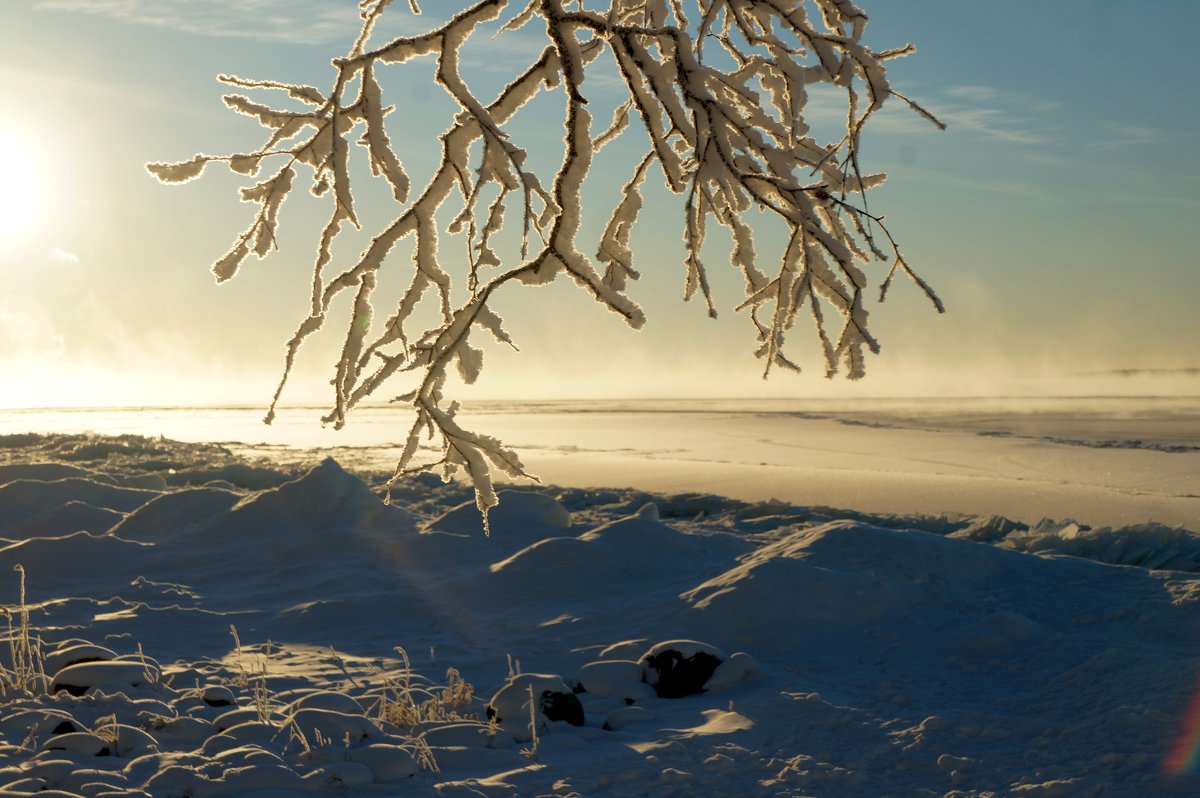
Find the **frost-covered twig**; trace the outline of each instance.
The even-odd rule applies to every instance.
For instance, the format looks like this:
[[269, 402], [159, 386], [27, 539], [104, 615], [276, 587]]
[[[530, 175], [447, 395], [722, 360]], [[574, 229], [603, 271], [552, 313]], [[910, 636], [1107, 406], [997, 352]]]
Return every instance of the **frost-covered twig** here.
[[[829, 377], [844, 367], [851, 380], [864, 375], [864, 349], [877, 353], [864, 301], [869, 264], [893, 260], [880, 286], [882, 298], [896, 273], [906, 274], [943, 310], [936, 293], [911, 270], [881, 216], [868, 210], [865, 192], [882, 183], [885, 175], [862, 172], [859, 157], [863, 127], [892, 96], [938, 126], [937, 117], [889, 86], [883, 62], [912, 53], [912, 45], [876, 52], [862, 42], [868, 17], [850, 0], [615, 0], [603, 3], [532, 0], [502, 22], [507, 0], [476, 0], [424, 34], [371, 42], [392, 0], [361, 0], [362, 29], [345, 57], [333, 60], [335, 76], [328, 95], [311, 86], [220, 76], [239, 90], [284, 92], [305, 110], [280, 110], [235, 93], [224, 97], [229, 108], [257, 119], [270, 133], [258, 150], [147, 166], [160, 181], [178, 183], [198, 177], [210, 161], [251, 177], [269, 161], [278, 165], [270, 177], [241, 191], [241, 200], [259, 205], [251, 224], [213, 267], [218, 280], [231, 278], [251, 252], [262, 259], [275, 247], [280, 210], [303, 166], [311, 171], [311, 193], [331, 200], [331, 213], [317, 240], [310, 308], [287, 345], [283, 374], [266, 420], [271, 420], [302, 343], [323, 327], [336, 298], [352, 288], [351, 311], [334, 377], [334, 403], [324, 420], [340, 428], [353, 406], [407, 373], [409, 389], [394, 401], [412, 407], [414, 421], [394, 478], [417, 471], [467, 472], [484, 515], [497, 501], [491, 474], [528, 477], [517, 455], [498, 440], [463, 428], [444, 389], [452, 367], [466, 384], [479, 376], [484, 354], [470, 339], [476, 329], [507, 345], [515, 345], [489, 301], [506, 284], [545, 284], [561, 273], [636, 329], [644, 323], [643, 312], [625, 290], [638, 276], [630, 236], [644, 205], [641, 190], [650, 172], [661, 173], [668, 189], [683, 197], [684, 297], [702, 296], [711, 316], [718, 312], [701, 251], [711, 221], [728, 231], [732, 242], [730, 261], [746, 281], [742, 309], [752, 321], [764, 366], [799, 370], [784, 341], [807, 304]], [[389, 116], [381, 75], [395, 65], [422, 58], [434, 59], [435, 81], [460, 110], [440, 138], [441, 159], [422, 189], [415, 191], [393, 143], [405, 133]], [[645, 133], [645, 155], [637, 160], [590, 259], [581, 251], [582, 193], [597, 151], [633, 129]], [[460, 64], [469, 39], [485, 26], [507, 36], [535, 22], [543, 26], [546, 45], [490, 102], [480, 99]], [[385, 180], [399, 209], [357, 257], [329, 276], [336, 239], [347, 226], [360, 228], [349, 170], [352, 136], [365, 153], [372, 175]], [[516, 142], [513, 121], [527, 102], [543, 91], [559, 93], [564, 103], [563, 155], [548, 180], [527, 164], [527, 151]], [[844, 130], [835, 142], [819, 143], [805, 120], [810, 87], [821, 82], [843, 91], [847, 100]], [[614, 68], [627, 95], [603, 130], [595, 131], [585, 77], [606, 64]], [[389, 315], [376, 317], [378, 274], [399, 242], [411, 238], [413, 254], [406, 281]], [[773, 217], [790, 232], [772, 277], [763, 268], [746, 212], [754, 207]], [[519, 259], [507, 265], [495, 246], [514, 205], [520, 220]], [[464, 237], [466, 256], [460, 269], [439, 247], [442, 232]], [[421, 330], [416, 309], [428, 295], [436, 299], [437, 322]], [[424, 436], [440, 442], [441, 455], [422, 462], [418, 456]], [[887, 247], [877, 246], [875, 230], [887, 237]]]

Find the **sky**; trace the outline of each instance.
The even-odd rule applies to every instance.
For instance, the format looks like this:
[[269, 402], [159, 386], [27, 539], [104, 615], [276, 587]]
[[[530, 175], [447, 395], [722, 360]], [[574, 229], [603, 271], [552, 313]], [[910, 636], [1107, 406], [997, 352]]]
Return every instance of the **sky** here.
[[[883, 351], [868, 361], [866, 380], [827, 382], [804, 329], [792, 334], [806, 372], [762, 378], [750, 323], [733, 309], [741, 302], [740, 281], [717, 246], [709, 260], [720, 318], [709, 320], [700, 302], [683, 303], [682, 201], [658, 187], [648, 191], [648, 210], [633, 240], [643, 277], [629, 291], [648, 313], [646, 329], [635, 333], [568, 283], [504, 290], [496, 300], [519, 349], [489, 348], [481, 381], [459, 395], [470, 398], [925, 396], [1132, 393], [1200, 394], [1200, 272], [1193, 239], [1200, 208], [1200, 168], [1194, 156], [1200, 132], [1193, 50], [1200, 3], [1168, 0], [1147, 11], [1113, 0], [992, 3], [953, 0], [861, 1], [870, 18], [866, 41], [877, 50], [913, 42], [919, 52], [888, 67], [892, 84], [948, 123], [942, 133], [896, 104], [877, 117], [865, 137], [863, 164], [890, 177], [870, 198], [918, 272], [936, 288], [948, 309], [940, 316], [913, 285], [901, 283], [869, 311]], [[313, 246], [326, 210], [304, 198], [284, 211], [279, 250], [263, 261], [249, 259], [236, 279], [218, 286], [208, 268], [248, 224], [252, 207], [237, 201], [238, 179], [215, 167], [183, 186], [160, 186], [143, 165], [259, 146], [261, 127], [223, 107], [217, 73], [324, 86], [333, 78], [328, 59], [345, 52], [358, 30], [353, 0], [6, 0], [0, 15], [0, 149], [0, 407], [240, 403], [267, 404], [280, 374], [285, 342], [306, 314]], [[450, 124], [454, 110], [419, 61], [384, 79], [399, 112], [389, 118], [389, 133], [414, 176], [433, 167], [437, 135]], [[483, 86], [498, 86], [541, 46], [527, 30], [468, 48], [463, 74]], [[325, 403], [340, 340], [329, 334], [305, 345], [284, 402]], [[535, 159], [561, 145], [561, 97], [532, 105], [514, 134]], [[623, 172], [604, 169], [583, 235], [603, 224]], [[418, 32], [426, 21], [396, 3], [389, 32]], [[383, 193], [367, 193], [367, 216], [385, 223], [395, 209]], [[815, 127], [836, 122], [836, 108], [818, 93], [811, 108]], [[412, 264], [402, 254], [384, 268], [396, 281]], [[619, 86], [597, 75], [590, 83], [601, 99]], [[778, 257], [767, 235], [759, 251], [765, 261]]]

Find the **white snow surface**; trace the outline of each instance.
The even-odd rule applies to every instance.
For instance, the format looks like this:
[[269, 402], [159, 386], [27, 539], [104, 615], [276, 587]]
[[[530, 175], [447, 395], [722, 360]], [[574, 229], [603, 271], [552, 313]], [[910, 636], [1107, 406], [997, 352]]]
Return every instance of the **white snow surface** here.
[[[1170, 763], [1190, 729], [1187, 714], [1200, 658], [1200, 539], [1188, 529], [1153, 523], [1103, 529], [1065, 521], [1030, 524], [1004, 518], [872, 514], [704, 495], [656, 495], [623, 488], [534, 487], [504, 490], [485, 538], [468, 487], [425, 478], [399, 483], [383, 501], [384, 471], [347, 470], [333, 459], [246, 462], [220, 446], [153, 438], [60, 434], [0, 437], [0, 589], [13, 637], [20, 638], [19, 564], [25, 572], [25, 609], [45, 673], [0, 696], [0, 793], [89, 796], [376, 796], [1195, 796], [1200, 777]], [[538, 732], [487, 725], [484, 705], [518, 674], [539, 674], [515, 682], [578, 686], [584, 726], [538, 717]], [[668, 700], [638, 679], [639, 659], [666, 641], [678, 641], [681, 656], [712, 651], [725, 658], [702, 693]], [[14, 676], [13, 647], [2, 646], [0, 659]]]

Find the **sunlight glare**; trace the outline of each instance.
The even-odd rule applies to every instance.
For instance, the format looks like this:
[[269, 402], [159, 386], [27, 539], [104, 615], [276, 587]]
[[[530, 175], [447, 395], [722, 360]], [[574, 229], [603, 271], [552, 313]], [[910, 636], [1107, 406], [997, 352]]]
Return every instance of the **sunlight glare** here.
[[11, 131], [0, 128], [0, 162], [3, 166], [0, 170], [0, 240], [10, 240], [29, 230], [38, 220], [45, 206], [44, 176], [36, 146], [32, 141]]

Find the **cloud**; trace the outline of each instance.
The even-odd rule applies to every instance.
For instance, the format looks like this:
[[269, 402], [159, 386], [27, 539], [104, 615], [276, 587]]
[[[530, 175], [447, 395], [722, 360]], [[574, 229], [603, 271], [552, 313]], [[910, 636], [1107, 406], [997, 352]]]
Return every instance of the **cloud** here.
[[1041, 118], [1057, 109], [1059, 103], [1040, 99], [981, 85], [956, 85], [944, 88], [939, 92], [940, 98], [930, 110], [953, 128], [966, 129], [990, 139], [1018, 145], [1039, 145], [1053, 142], [1050, 129]]
[[947, 96], [955, 99], [979, 102], [995, 101], [1000, 95], [999, 91], [991, 87], [975, 85], [959, 85], [946, 88], [943, 93]]
[[1061, 103], [1054, 100], [1046, 100], [1021, 93], [989, 86], [970, 84], [958, 84], [941, 88], [939, 94], [951, 100], [978, 106], [983, 105], [1020, 109], [1039, 112], [1048, 112], [1057, 109]]
[[998, 108], [952, 108], [938, 112], [939, 117], [951, 127], [965, 128], [988, 138], [1009, 143], [1023, 145], [1036, 145], [1049, 143], [1053, 140], [1031, 120], [1014, 116], [1012, 112]]
[[76, 254], [63, 249], [56, 246], [51, 249], [48, 256], [56, 263], [65, 266], [69, 266], [78, 264], [80, 260]]
[[1103, 152], [1130, 147], [1138, 147], [1150, 145], [1160, 142], [1163, 138], [1162, 133], [1156, 129], [1138, 125], [1105, 125], [1106, 139], [1091, 142], [1087, 146], [1089, 150]]
[[[1042, 118], [1057, 108], [1057, 103], [1024, 96], [991, 87], [974, 85], [955, 85], [914, 90], [909, 86], [895, 87], [948, 125], [952, 133], [966, 132], [976, 137], [1023, 146], [1041, 145], [1053, 142], [1052, 128]], [[889, 99], [867, 125], [872, 133], [883, 134], [928, 135], [933, 128], [930, 122], [897, 97]], [[840, 131], [845, 124], [846, 102], [843, 90], [823, 84], [810, 85], [806, 119], [827, 131]]]
[[125, 22], [210, 36], [247, 38], [294, 44], [319, 44], [352, 39], [358, 27], [357, 4], [351, 0], [205, 0], [201, 3], [194, 0], [40, 0], [35, 7], [39, 9], [101, 15]]

